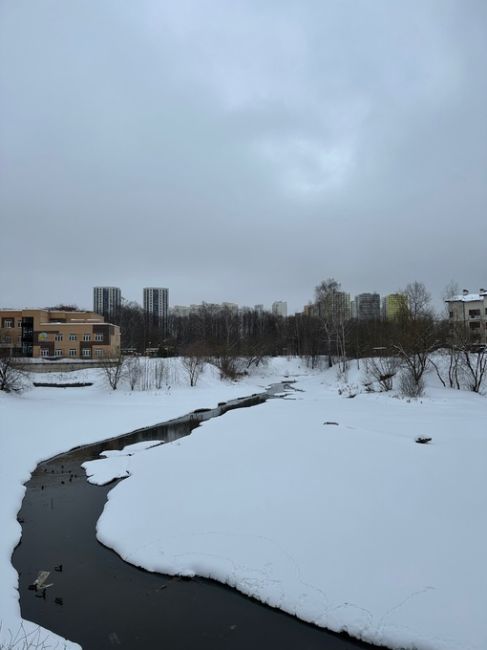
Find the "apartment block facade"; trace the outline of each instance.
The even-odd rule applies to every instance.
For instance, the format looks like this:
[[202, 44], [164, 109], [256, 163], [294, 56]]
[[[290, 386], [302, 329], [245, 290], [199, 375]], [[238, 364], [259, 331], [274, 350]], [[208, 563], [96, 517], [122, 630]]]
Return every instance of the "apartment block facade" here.
[[351, 318], [351, 305], [350, 294], [339, 290], [335, 290], [326, 295], [323, 300], [319, 301], [313, 305], [310, 311], [311, 314], [318, 317], [335, 321], [333, 322], [345, 321]]
[[146, 317], [149, 324], [161, 328], [164, 333], [167, 332], [168, 320], [168, 289], [166, 288], [147, 287], [143, 289], [143, 304]]
[[382, 300], [382, 315], [383, 319], [388, 320], [392, 320], [398, 317], [400, 313], [403, 308], [407, 307], [407, 298], [404, 294], [400, 293], [393, 293], [385, 296]]
[[377, 293], [363, 293], [356, 296], [352, 304], [352, 317], [361, 320], [379, 320], [381, 316], [381, 310], [380, 295]]
[[93, 312], [71, 311], [40, 309], [28, 309], [26, 310], [0, 310], [0, 351], [17, 356], [39, 358], [62, 358], [83, 359], [114, 358], [120, 355], [120, 328], [104, 321], [103, 317]]
[[121, 304], [121, 290], [117, 287], [94, 287], [93, 292], [93, 311], [101, 315], [106, 319], [110, 321], [115, 319], [118, 317]]
[[286, 317], [287, 317], [287, 302], [285, 301], [276, 301], [272, 303], [272, 314], [277, 316]]

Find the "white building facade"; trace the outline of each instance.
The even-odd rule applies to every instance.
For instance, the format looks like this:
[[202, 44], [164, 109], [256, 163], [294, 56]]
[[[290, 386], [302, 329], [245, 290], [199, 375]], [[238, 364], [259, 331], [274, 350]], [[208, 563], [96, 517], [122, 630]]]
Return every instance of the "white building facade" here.
[[285, 301], [275, 301], [272, 305], [272, 312], [273, 314], [278, 316], [287, 317], [287, 302]]
[[457, 327], [460, 327], [463, 332], [464, 336], [483, 343], [487, 343], [487, 291], [481, 287], [478, 293], [471, 293], [465, 289], [461, 295], [454, 296], [446, 300], [449, 312], [449, 322]]

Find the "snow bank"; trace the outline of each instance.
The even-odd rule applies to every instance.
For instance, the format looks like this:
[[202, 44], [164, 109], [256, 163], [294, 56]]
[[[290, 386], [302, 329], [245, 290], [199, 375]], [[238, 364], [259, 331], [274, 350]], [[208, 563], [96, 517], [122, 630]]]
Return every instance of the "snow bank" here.
[[[170, 367], [167, 376], [171, 382], [158, 391], [143, 392], [139, 391], [130, 392], [126, 384], [122, 384], [117, 391], [107, 389], [102, 370], [86, 369], [70, 373], [37, 373], [32, 377], [36, 381], [93, 381], [93, 386], [81, 388], [35, 388], [18, 395], [7, 395], [0, 392], [0, 529], [0, 645], [8, 643], [20, 630], [23, 623], [26, 634], [36, 633], [38, 627], [21, 620], [18, 599], [18, 578], [10, 561], [11, 555], [20, 538], [21, 529], [16, 519], [25, 490], [23, 485], [40, 461], [80, 444], [89, 443], [178, 417], [194, 409], [215, 406], [218, 402], [261, 391], [271, 382], [278, 381], [286, 374], [303, 373], [298, 360], [274, 359], [237, 384], [221, 381], [215, 368], [207, 365], [196, 387], [190, 388], [179, 359], [166, 360]], [[50, 643], [56, 643], [56, 637], [43, 631], [40, 637]]]
[[[484, 650], [487, 646], [487, 621], [484, 610], [487, 599], [487, 549], [486, 399], [477, 395], [435, 387], [434, 377], [428, 388], [428, 396], [419, 401], [403, 401], [390, 394], [360, 394], [351, 400], [337, 394], [335, 375], [302, 378], [292, 399], [270, 401], [256, 408], [234, 411], [208, 422], [180, 441], [86, 463], [91, 482], [105, 482], [123, 472], [130, 476], [112, 490], [97, 528], [98, 538], [128, 561], [145, 569], [172, 574], [205, 576], [226, 583], [257, 599], [337, 632], [343, 630], [362, 639], [394, 648], [425, 650]], [[429, 435], [434, 440], [428, 445], [415, 444], [417, 435]]]

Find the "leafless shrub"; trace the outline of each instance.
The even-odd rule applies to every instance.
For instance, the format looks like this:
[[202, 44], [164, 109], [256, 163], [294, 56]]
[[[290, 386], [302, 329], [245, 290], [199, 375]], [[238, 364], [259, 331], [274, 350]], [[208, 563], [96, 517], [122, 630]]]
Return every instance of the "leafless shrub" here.
[[163, 385], [168, 385], [168, 369], [163, 359], [157, 359], [154, 363], [154, 380], [156, 389], [160, 390]]
[[239, 357], [229, 354], [223, 354], [215, 357], [212, 357], [211, 362], [219, 369], [221, 378], [224, 379], [236, 380], [244, 374], [244, 362]]
[[424, 393], [424, 380], [422, 376], [416, 377], [409, 366], [406, 366], [401, 372], [399, 380], [399, 386], [400, 394], [404, 397], [413, 398], [415, 399], [421, 397]]
[[[455, 345], [450, 344], [450, 345], [437, 353], [440, 355], [440, 364], [432, 357], [430, 357], [430, 363], [443, 386], [447, 388], [447, 383], [450, 388], [460, 389], [461, 387], [462, 368], [460, 363], [461, 357], [461, 348]], [[447, 361], [447, 364], [443, 363], [443, 359]]]
[[362, 382], [366, 393], [371, 393], [375, 392], [374, 383], [375, 382], [367, 379]]
[[25, 384], [24, 380], [25, 376], [23, 371], [16, 365], [15, 360], [16, 359], [11, 356], [4, 353], [0, 356], [0, 391], [9, 392], [19, 392], [23, 389]]
[[100, 364], [106, 379], [110, 387], [114, 390], [116, 390], [120, 381], [124, 375], [125, 369], [125, 359], [120, 355], [119, 357], [112, 359], [107, 357], [103, 357]]
[[125, 363], [126, 369], [126, 373], [128, 381], [131, 391], [133, 391], [139, 382], [142, 373], [142, 369], [139, 357], [132, 356], [127, 358]]
[[477, 351], [472, 352], [467, 349], [462, 349], [460, 360], [460, 364], [463, 374], [465, 385], [467, 389], [480, 394], [484, 382], [487, 370], [487, 349], [484, 347], [480, 347]]
[[346, 384], [338, 387], [338, 394], [347, 398], [353, 398], [357, 396], [360, 392], [360, 391], [359, 387], [353, 384]]
[[265, 362], [265, 346], [262, 344], [256, 344], [249, 347], [247, 354], [245, 356], [245, 361], [246, 369], [249, 370], [253, 366], [258, 367]]
[[393, 379], [397, 373], [400, 367], [400, 359], [396, 356], [386, 356], [382, 357], [377, 357], [366, 359], [365, 371], [366, 379], [370, 384], [371, 379], [377, 383], [381, 392], [387, 392], [393, 389]]
[[204, 357], [200, 346], [196, 344], [187, 347], [183, 358], [182, 359], [182, 365], [187, 374], [191, 388], [196, 385], [203, 368], [203, 361]]
[[0, 641], [0, 650], [63, 650], [67, 649], [65, 642], [57, 642], [53, 645], [48, 638], [50, 634], [41, 628], [37, 627], [28, 632], [22, 623], [16, 633], [9, 632], [2, 635], [2, 626], [0, 622], [0, 637], [5, 638], [5, 641]]

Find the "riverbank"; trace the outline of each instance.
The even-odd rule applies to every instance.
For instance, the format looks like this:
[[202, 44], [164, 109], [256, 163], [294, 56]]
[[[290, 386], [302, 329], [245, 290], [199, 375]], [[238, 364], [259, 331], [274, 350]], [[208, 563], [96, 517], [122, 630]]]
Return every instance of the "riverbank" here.
[[[95, 382], [91, 387], [62, 389], [39, 388], [17, 396], [0, 395], [1, 435], [0, 570], [2, 581], [0, 592], [3, 644], [20, 626], [16, 574], [10, 564], [11, 551], [19, 539], [20, 528], [15, 519], [24, 491], [22, 484], [40, 460], [79, 444], [99, 440], [263, 389], [267, 385], [286, 376], [298, 378], [292, 398], [274, 400], [252, 410], [236, 411], [207, 423], [179, 442], [101, 459], [87, 466], [92, 482], [104, 482], [119, 473], [131, 475], [112, 490], [97, 529], [100, 539], [134, 565], [171, 574], [208, 576], [311, 622], [376, 643], [420, 650], [485, 650], [487, 638], [482, 606], [487, 600], [487, 528], [485, 517], [487, 478], [485, 474], [487, 398], [440, 387], [433, 374], [428, 376], [426, 396], [419, 401], [402, 400], [395, 394], [361, 393], [359, 373], [351, 368], [347, 386], [338, 387], [335, 370], [310, 373], [297, 360], [273, 359], [268, 367], [234, 385], [221, 382], [215, 369], [208, 367], [195, 390], [176, 382], [152, 393], [107, 390], [98, 371], [86, 371], [75, 379]], [[428, 445], [415, 444], [418, 436], [433, 437]], [[24, 622], [27, 632], [35, 628]]]
[[[104, 483], [117, 476], [128, 476], [111, 491], [97, 527], [97, 538], [135, 566], [172, 575], [209, 577], [266, 603], [333, 631], [346, 631], [355, 638], [389, 647], [425, 650], [484, 650], [487, 645], [487, 626], [483, 609], [487, 598], [487, 526], [485, 518], [487, 483], [485, 470], [487, 398], [475, 394], [437, 387], [434, 376], [428, 376], [427, 395], [419, 400], [399, 399], [394, 393], [368, 394], [352, 387], [338, 392], [334, 371], [302, 378], [292, 399], [272, 400], [254, 409], [237, 411], [207, 423], [177, 443], [114, 455], [85, 464], [91, 482]], [[430, 444], [416, 444], [418, 436], [432, 437]], [[170, 500], [159, 495], [171, 493]]]
[[[287, 374], [299, 374], [305, 372], [298, 360], [272, 359], [267, 366], [259, 368], [250, 376], [238, 383], [222, 382], [216, 369], [210, 365], [206, 367], [196, 387], [191, 389], [179, 360], [171, 360], [172, 368], [168, 376], [172, 382], [159, 390], [131, 392], [126, 384], [113, 391], [107, 387], [102, 371], [92, 369], [56, 376], [50, 373], [47, 381], [62, 381], [69, 377], [69, 381], [93, 382], [93, 386], [63, 389], [53, 388], [32, 388], [18, 395], [0, 394], [0, 487], [2, 494], [0, 501], [0, 572], [0, 644], [8, 645], [12, 639], [32, 635], [38, 636], [38, 627], [21, 620], [18, 598], [18, 576], [11, 564], [11, 555], [20, 538], [21, 528], [16, 519], [25, 491], [24, 484], [40, 461], [78, 445], [105, 439], [144, 426], [148, 426], [180, 416], [194, 409], [213, 407], [219, 402], [262, 391], [268, 384], [281, 379]], [[64, 647], [61, 639], [42, 631], [40, 638], [52, 647]], [[76, 648], [76, 644], [67, 643], [66, 648]], [[36, 373], [35, 381], [43, 377]]]

